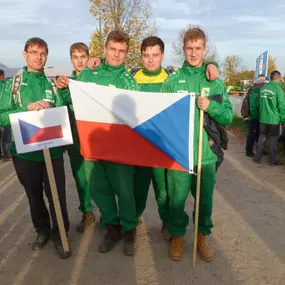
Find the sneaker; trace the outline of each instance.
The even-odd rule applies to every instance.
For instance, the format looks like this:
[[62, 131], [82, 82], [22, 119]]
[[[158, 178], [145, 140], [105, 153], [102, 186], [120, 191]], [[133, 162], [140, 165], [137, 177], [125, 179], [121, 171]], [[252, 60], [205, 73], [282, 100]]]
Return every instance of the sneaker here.
[[56, 250], [58, 254], [61, 259], [69, 258], [71, 256], [71, 252], [70, 250], [66, 252], [63, 249], [62, 245], [61, 240], [55, 240], [54, 243], [54, 247]]
[[83, 217], [81, 221], [76, 227], [76, 231], [80, 233], [82, 233], [89, 227], [93, 224], [95, 223], [95, 217], [92, 211], [87, 212], [83, 213]]
[[106, 253], [112, 250], [116, 243], [120, 240], [122, 236], [121, 231], [121, 225], [109, 225], [107, 231], [107, 233], [104, 238], [103, 242], [99, 247], [99, 252], [102, 253]]
[[169, 241], [170, 240], [173, 238], [171, 234], [169, 233], [166, 222], [163, 222], [162, 227], [162, 234], [165, 240]]
[[127, 256], [134, 256], [135, 254], [135, 247], [136, 233], [136, 229], [133, 229], [126, 232], [125, 233], [124, 253]]
[[251, 153], [246, 153], [246, 156], [250, 157], [254, 157], [255, 155], [253, 152]]
[[49, 239], [49, 235], [38, 234], [38, 235], [34, 241], [33, 240], [32, 246], [32, 250], [35, 251], [42, 249], [46, 244], [47, 243]]
[[257, 164], [260, 164], [260, 161], [253, 159], [252, 161]]

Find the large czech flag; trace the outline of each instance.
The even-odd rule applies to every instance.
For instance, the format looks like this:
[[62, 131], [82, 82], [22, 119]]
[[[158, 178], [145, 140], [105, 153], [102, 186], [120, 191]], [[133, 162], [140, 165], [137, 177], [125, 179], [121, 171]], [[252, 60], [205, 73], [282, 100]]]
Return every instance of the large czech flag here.
[[80, 140], [82, 156], [88, 160], [106, 160], [126, 164], [182, 170], [193, 173], [193, 145], [195, 102], [195, 94], [179, 93], [149, 93], [125, 90], [97, 85], [93, 83], [86, 83], [70, 80], [70, 88]]

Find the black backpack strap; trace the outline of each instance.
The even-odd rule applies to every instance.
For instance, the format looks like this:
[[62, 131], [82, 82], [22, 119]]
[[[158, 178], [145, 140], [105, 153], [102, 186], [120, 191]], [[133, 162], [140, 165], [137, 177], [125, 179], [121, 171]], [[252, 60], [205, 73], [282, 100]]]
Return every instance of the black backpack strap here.
[[133, 68], [128, 72], [130, 72], [132, 76], [136, 76], [134, 75], [142, 68], [135, 67], [137, 68]]
[[169, 66], [165, 68], [165, 72], [166, 71], [168, 75], [172, 74], [173, 72], [177, 70], [178, 69], [171, 66]]
[[53, 91], [54, 94], [57, 95], [57, 89], [55, 80], [52, 78], [48, 78], [47, 76], [47, 79], [50, 83], [52, 87]]

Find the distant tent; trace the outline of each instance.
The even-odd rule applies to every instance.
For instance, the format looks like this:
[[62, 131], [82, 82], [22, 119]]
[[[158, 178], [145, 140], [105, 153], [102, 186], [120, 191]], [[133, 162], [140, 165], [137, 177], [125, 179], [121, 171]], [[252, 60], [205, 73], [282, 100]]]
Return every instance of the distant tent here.
[[7, 68], [7, 66], [1, 63], [0, 64], [0, 69]]
[[[62, 75], [65, 76], [70, 76], [72, 72], [73, 68], [71, 67], [46, 67], [45, 70], [46, 75], [51, 78], [56, 78], [54, 77]], [[6, 79], [10, 78], [14, 76], [22, 71], [22, 68], [10, 68], [5, 65], [1, 63], [0, 64], [0, 69], [4, 70], [6, 78]]]

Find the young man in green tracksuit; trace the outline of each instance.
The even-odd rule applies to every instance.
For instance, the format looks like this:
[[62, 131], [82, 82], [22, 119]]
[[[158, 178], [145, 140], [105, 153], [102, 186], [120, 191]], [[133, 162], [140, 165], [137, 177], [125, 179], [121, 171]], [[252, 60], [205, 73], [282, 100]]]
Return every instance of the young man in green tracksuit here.
[[[98, 250], [103, 253], [109, 252], [121, 238], [121, 224], [125, 233], [125, 240], [124, 251], [125, 255], [135, 255], [135, 245], [136, 229], [138, 222], [134, 193], [134, 187], [133, 183], [134, 177], [134, 166], [105, 161], [90, 161], [86, 163], [90, 165], [86, 169], [88, 183], [90, 184], [91, 194], [101, 213], [102, 225], [108, 228], [107, 234], [105, 236], [103, 241]], [[118, 31], [112, 31], [107, 37], [105, 45], [105, 59], [101, 65], [93, 70], [86, 68], [80, 73], [77, 79], [84, 82], [93, 82], [100, 85], [113, 87], [130, 90], [138, 90], [137, 84], [129, 72], [125, 69], [124, 62], [128, 52], [129, 42], [129, 38], [124, 32]], [[64, 87], [69, 83], [66, 78], [60, 77], [57, 83], [60, 88]], [[118, 199], [118, 206], [116, 202], [116, 195]]]
[[[73, 137], [73, 144], [67, 147], [68, 152], [72, 171], [75, 181], [79, 199], [80, 203], [79, 209], [83, 213], [83, 217], [80, 223], [76, 227], [77, 232], [84, 232], [84, 230], [90, 226], [95, 223], [95, 217], [92, 211], [93, 210], [93, 206], [91, 202], [91, 197], [86, 177], [86, 173], [85, 169], [86, 165], [83, 157], [80, 152], [80, 144], [79, 139], [74, 112], [74, 110], [71, 99], [70, 94], [68, 89], [58, 89], [58, 95], [62, 101], [68, 108], [71, 126]], [[79, 75], [86, 66], [89, 59], [89, 50], [87, 45], [83, 43], [74, 43], [70, 48], [70, 58], [72, 65], [73, 63], [74, 71], [72, 72], [71, 79], [78, 80]]]
[[280, 165], [281, 163], [277, 157], [277, 150], [278, 140], [280, 132], [280, 123], [285, 123], [285, 102], [284, 93], [282, 87], [280, 83], [281, 75], [279, 71], [273, 71], [270, 76], [270, 82], [262, 88], [260, 92], [259, 103], [259, 111], [260, 133], [258, 141], [256, 154], [253, 160], [256, 163], [260, 163], [262, 157], [266, 139], [267, 134], [269, 137], [269, 149], [270, 165]]
[[[26, 42], [23, 54], [27, 64], [21, 75], [12, 80], [7, 80], [0, 95], [0, 126], [11, 127], [10, 124], [9, 114], [28, 111], [34, 111], [62, 105], [55, 93], [53, 86], [46, 76], [43, 70], [48, 56], [48, 47], [46, 42], [39, 38], [31, 38]], [[59, 231], [48, 178], [44, 157], [42, 151], [38, 151], [20, 154], [17, 153], [14, 141], [11, 146], [11, 154], [13, 158], [13, 163], [18, 177], [26, 192], [29, 202], [32, 219], [34, 227], [38, 235], [32, 244], [32, 250], [38, 250], [43, 248], [51, 236], [54, 243], [55, 248], [61, 258], [66, 258], [70, 256], [70, 252], [64, 252], [61, 243]], [[63, 154], [63, 149], [60, 147], [50, 149], [50, 151], [61, 210], [66, 231], [68, 232], [69, 228], [69, 222], [66, 204], [65, 177]], [[43, 196], [44, 190], [49, 202], [49, 212], [47, 209]], [[50, 215], [52, 222], [51, 227]]]
[[[135, 167], [135, 193], [137, 212], [138, 217], [141, 217], [145, 208], [150, 184], [152, 179], [155, 196], [157, 202], [159, 215], [162, 222], [162, 228], [164, 239], [171, 239], [171, 235], [167, 232], [167, 214], [169, 206], [169, 199], [166, 187], [166, 182], [167, 170], [159, 168], [139, 167]], [[160, 92], [161, 86], [168, 76], [170, 72], [161, 67], [164, 56], [164, 42], [159, 37], [151, 36], [143, 40], [141, 47], [141, 51], [143, 68], [132, 72], [134, 78], [140, 87], [140, 91], [147, 92]], [[213, 65], [208, 68], [207, 72], [209, 72], [209, 78], [218, 77], [218, 71], [215, 65]]]
[[[194, 92], [198, 96], [195, 111], [194, 134], [194, 165], [197, 166], [199, 131], [199, 109], [204, 110], [214, 120], [218, 123], [224, 125], [228, 124], [232, 121], [233, 115], [232, 107], [224, 84], [221, 80], [207, 81], [205, 74], [205, 64], [203, 64], [203, 56], [206, 50], [206, 37], [204, 32], [199, 28], [191, 28], [185, 33], [184, 40], [184, 52], [186, 60], [182, 67], [168, 77], [162, 87], [162, 92], [167, 92], [171, 93], [180, 92]], [[185, 203], [190, 191], [194, 198], [196, 193], [196, 176], [185, 172], [169, 170], [167, 178], [169, 201], [169, 210], [167, 224], [168, 230], [173, 237], [169, 250], [170, 256], [173, 260], [181, 260], [183, 252], [183, 236], [185, 235], [187, 226], [189, 222], [189, 218], [185, 210]], [[213, 252], [209, 247], [206, 238], [211, 232], [213, 225], [211, 217], [212, 215], [213, 193], [216, 180], [216, 162], [217, 158], [210, 147], [207, 133], [204, 129], [202, 147], [203, 151], [201, 181], [200, 209], [199, 214], [198, 237], [198, 250], [201, 258], [206, 261], [212, 261], [213, 257]], [[222, 104], [199, 96], [202, 88], [210, 88], [210, 96], [219, 94], [222, 98]]]
[[265, 76], [261, 76], [255, 80], [255, 84], [250, 91], [248, 99], [249, 99], [249, 108], [250, 114], [248, 118], [248, 134], [246, 144], [246, 156], [253, 157], [254, 157], [253, 148], [255, 142], [257, 142], [259, 135], [259, 123], [258, 116], [259, 118], [258, 112], [259, 104], [260, 90], [266, 83]]
[[[168, 210], [168, 196], [166, 188], [166, 170], [161, 168], [156, 168], [136, 166], [135, 169], [135, 176], [134, 185], [136, 204], [138, 218], [140, 219], [145, 209], [150, 184], [152, 180], [156, 200], [157, 202], [159, 215], [162, 222], [162, 229], [164, 238], [167, 239], [171, 238], [167, 230], [166, 223], [166, 217]], [[164, 44], [162, 40], [154, 35], [143, 40], [141, 47], [142, 62], [144, 68], [138, 70], [134, 73], [131, 71], [140, 88], [140, 91], [147, 92], [160, 92], [162, 84], [168, 76], [169, 74], [161, 65], [164, 58]]]

